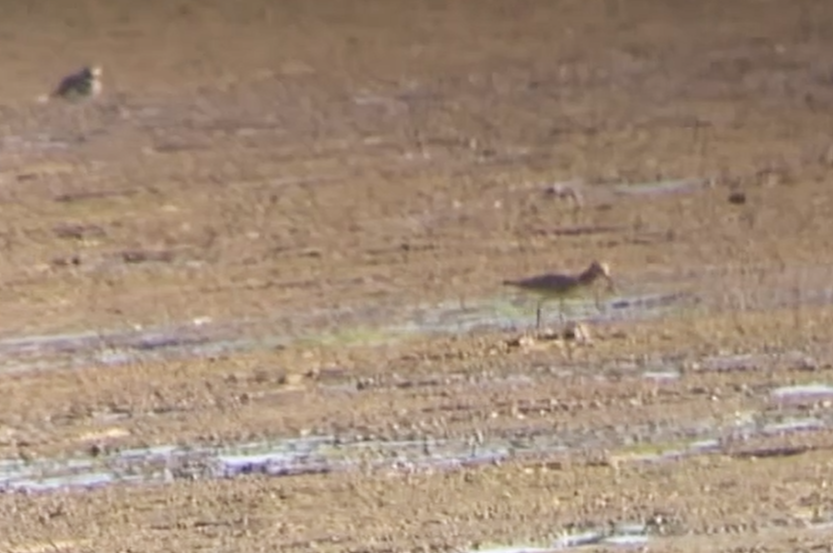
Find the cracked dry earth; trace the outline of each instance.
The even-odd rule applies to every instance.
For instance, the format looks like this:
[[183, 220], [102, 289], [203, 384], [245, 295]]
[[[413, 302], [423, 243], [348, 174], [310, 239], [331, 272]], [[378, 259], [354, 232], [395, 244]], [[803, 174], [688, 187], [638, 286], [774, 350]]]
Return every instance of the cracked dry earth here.
[[[833, 358], [831, 165], [833, 161], [833, 4], [820, 1], [475, 1], [149, 2], [24, 3], [4, 9], [0, 40], [4, 52], [0, 160], [0, 551], [440, 551], [646, 548], [655, 551], [829, 551], [833, 526]], [[560, 338], [557, 305], [545, 311], [556, 335], [534, 333], [534, 301], [501, 287], [501, 281], [547, 271], [583, 269], [594, 258], [610, 262], [618, 287], [611, 297], [569, 303], [565, 317], [591, 328], [590, 342]], [[35, 103], [61, 75], [89, 60], [105, 67], [105, 95], [87, 104]]]

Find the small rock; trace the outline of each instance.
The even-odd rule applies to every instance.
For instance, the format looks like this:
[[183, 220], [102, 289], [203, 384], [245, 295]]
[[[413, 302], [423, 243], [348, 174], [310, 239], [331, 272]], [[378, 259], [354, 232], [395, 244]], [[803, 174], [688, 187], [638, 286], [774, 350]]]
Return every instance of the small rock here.
[[506, 342], [507, 347], [514, 348], [520, 347], [522, 348], [526, 348], [534, 346], [536, 342], [535, 338], [531, 336], [526, 335], [511, 339]]
[[588, 343], [592, 341], [590, 331], [588, 326], [579, 322], [571, 322], [564, 331], [564, 339], [569, 340], [573, 340], [580, 343]]
[[572, 201], [577, 206], [581, 207], [584, 203], [583, 198], [578, 189], [578, 182], [562, 182], [549, 185], [545, 190], [545, 195], [559, 199], [567, 199]]
[[294, 373], [286, 373], [279, 376], [278, 383], [281, 385], [291, 386], [300, 384], [304, 378], [304, 374]]
[[737, 205], [741, 205], [745, 204], [747, 199], [745, 192], [741, 191], [734, 191], [728, 196], [728, 201], [732, 204]]
[[550, 328], [545, 328], [538, 335], [539, 339], [548, 341], [562, 339], [562, 333], [554, 330]]

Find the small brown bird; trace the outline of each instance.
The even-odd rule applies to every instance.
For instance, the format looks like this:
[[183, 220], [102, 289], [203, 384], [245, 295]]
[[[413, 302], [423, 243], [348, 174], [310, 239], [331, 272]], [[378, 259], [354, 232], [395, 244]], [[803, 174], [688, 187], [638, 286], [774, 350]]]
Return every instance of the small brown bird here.
[[77, 72], [63, 78], [59, 84], [49, 96], [51, 98], [59, 97], [71, 101], [79, 101], [88, 99], [99, 95], [102, 90], [102, 85], [101, 81], [102, 69], [100, 66], [87, 66]]
[[563, 322], [564, 302], [566, 298], [582, 296], [591, 289], [597, 280], [604, 279], [608, 282], [608, 291], [614, 290], [615, 286], [611, 276], [609, 265], [598, 261], [593, 261], [585, 270], [578, 274], [545, 274], [519, 280], [507, 280], [502, 283], [508, 286], [512, 286], [533, 294], [539, 297], [536, 312], [536, 328], [540, 328], [542, 307], [546, 301], [557, 299], [560, 303], [561, 318]]

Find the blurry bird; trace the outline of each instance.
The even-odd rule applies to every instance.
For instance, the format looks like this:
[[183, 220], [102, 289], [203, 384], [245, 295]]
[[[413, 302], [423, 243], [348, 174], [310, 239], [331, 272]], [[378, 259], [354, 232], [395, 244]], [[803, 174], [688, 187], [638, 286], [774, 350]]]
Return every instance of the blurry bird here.
[[547, 301], [555, 299], [559, 300], [561, 315], [563, 321], [564, 302], [566, 298], [581, 296], [591, 289], [595, 282], [601, 278], [607, 281], [609, 290], [614, 290], [614, 283], [611, 276], [609, 265], [598, 261], [593, 261], [585, 270], [578, 274], [545, 274], [518, 280], [507, 280], [502, 283], [508, 286], [513, 286], [539, 297], [536, 312], [536, 328], [540, 328], [541, 322], [541, 315], [543, 304]]
[[78, 71], [63, 78], [59, 84], [46, 99], [59, 98], [75, 102], [85, 100], [99, 95], [102, 91], [102, 85], [101, 81], [102, 69], [100, 66], [87, 66]]

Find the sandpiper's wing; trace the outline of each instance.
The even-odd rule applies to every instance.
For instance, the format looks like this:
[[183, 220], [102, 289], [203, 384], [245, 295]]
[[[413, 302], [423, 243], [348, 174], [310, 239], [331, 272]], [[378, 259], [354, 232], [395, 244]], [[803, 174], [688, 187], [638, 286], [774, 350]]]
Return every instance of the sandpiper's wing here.
[[574, 276], [562, 274], [544, 274], [517, 280], [508, 280], [504, 281], [504, 285], [512, 286], [523, 289], [544, 292], [558, 293], [566, 291], [575, 286], [576, 280]]
[[77, 73], [73, 73], [64, 77], [53, 91], [51, 95], [54, 97], [65, 97], [69, 95], [78, 87], [79, 81], [82, 77]]

